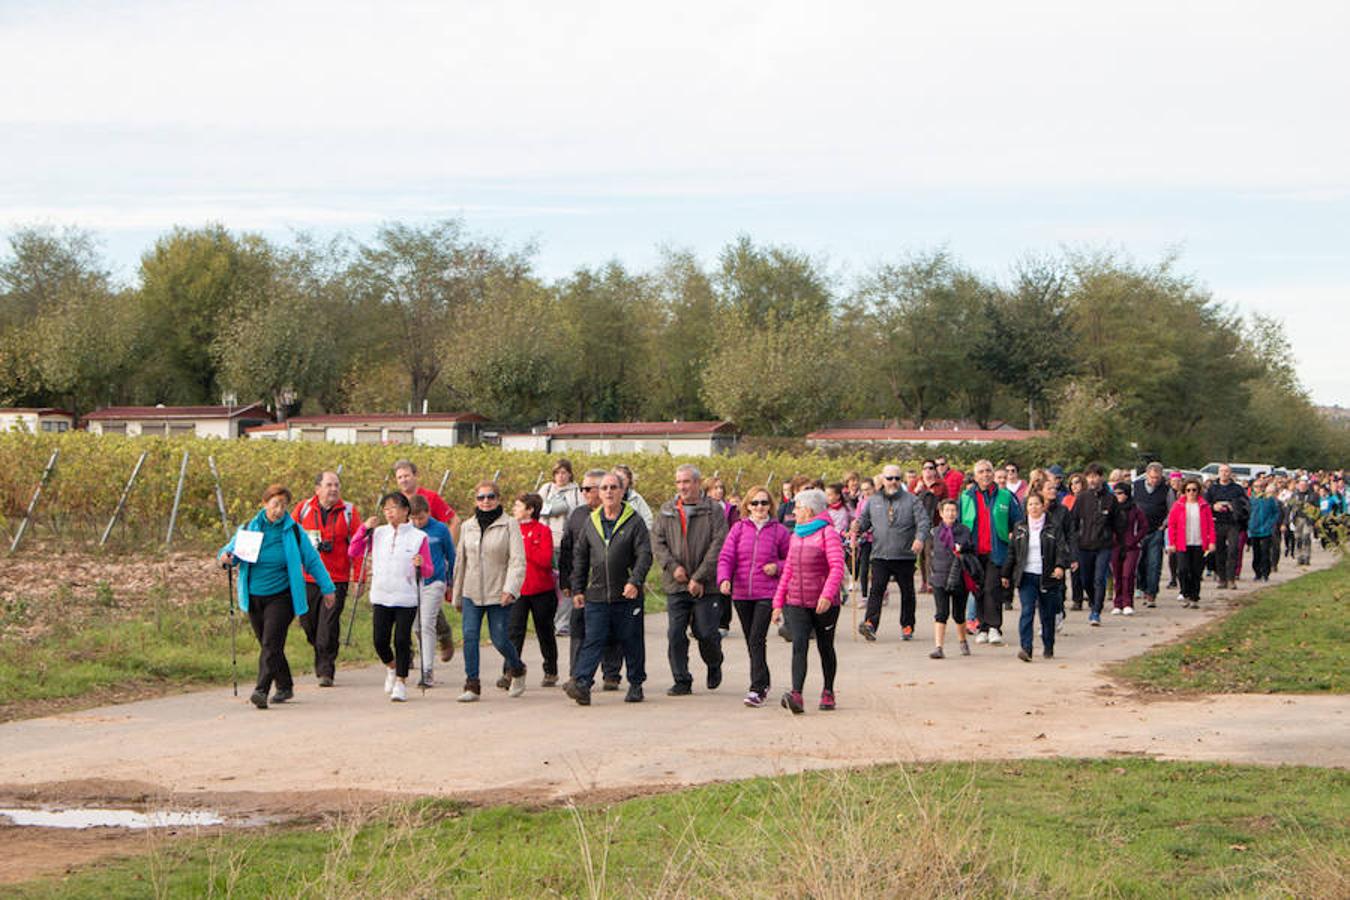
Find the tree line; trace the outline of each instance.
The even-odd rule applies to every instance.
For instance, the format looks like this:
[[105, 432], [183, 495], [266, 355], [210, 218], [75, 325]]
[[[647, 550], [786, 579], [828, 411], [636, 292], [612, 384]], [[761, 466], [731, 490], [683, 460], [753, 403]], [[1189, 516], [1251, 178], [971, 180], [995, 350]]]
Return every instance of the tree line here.
[[171, 229], [145, 251], [131, 284], [113, 279], [95, 234], [79, 229], [17, 228], [0, 263], [0, 405], [60, 405], [82, 412], [111, 404], [265, 402], [282, 413], [470, 409], [510, 428], [545, 421], [730, 418], [752, 435], [799, 435], [837, 419], [960, 419], [1054, 428], [1057, 439], [1084, 457], [1155, 453], [1180, 463], [1242, 457], [1310, 465], [1341, 464], [1347, 448], [1346, 432], [1329, 427], [1310, 405], [1281, 322], [1261, 316], [1243, 317], [1182, 270], [1174, 254], [1146, 263], [1107, 250], [1067, 250], [1015, 260], [1001, 278], [977, 272], [943, 248], [896, 258], [849, 276], [799, 249], [737, 237], [708, 264], [689, 251], [664, 248], [655, 266], [640, 272], [613, 260], [549, 280], [534, 269], [534, 248], [471, 232], [461, 220], [425, 224], [389, 223], [366, 239], [299, 236], [286, 244], [216, 226]]

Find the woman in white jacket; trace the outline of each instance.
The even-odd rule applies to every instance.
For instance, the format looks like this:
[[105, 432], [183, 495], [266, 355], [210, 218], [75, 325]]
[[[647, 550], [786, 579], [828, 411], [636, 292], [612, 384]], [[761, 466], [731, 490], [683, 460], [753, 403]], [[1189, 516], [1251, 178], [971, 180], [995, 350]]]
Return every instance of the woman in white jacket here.
[[[571, 512], [585, 502], [579, 486], [574, 480], [574, 473], [570, 460], [559, 457], [553, 468], [551, 481], [542, 485], [538, 492], [543, 502], [543, 506], [539, 518], [548, 525], [552, 534], [554, 551], [553, 572], [555, 583], [559, 582], [558, 552], [561, 546], [566, 522]], [[560, 587], [555, 591], [558, 603], [554, 617], [554, 627], [556, 636], [567, 636], [569, 632], [570, 615], [572, 607], [570, 599], [564, 598]]]
[[487, 619], [491, 643], [504, 658], [510, 681], [509, 696], [518, 697], [524, 692], [526, 669], [508, 635], [509, 606], [519, 598], [526, 572], [525, 548], [519, 524], [503, 510], [496, 482], [486, 481], [477, 485], [475, 491], [475, 513], [463, 522], [453, 581], [452, 603], [462, 614], [463, 657], [466, 677], [464, 692], [457, 698], [462, 703], [480, 699], [479, 648], [483, 618]]
[[363, 556], [370, 542], [371, 581], [369, 594], [372, 605], [374, 649], [387, 667], [385, 691], [394, 702], [407, 700], [406, 681], [411, 665], [411, 632], [418, 610], [422, 579], [433, 576], [434, 570], [425, 534], [410, 522], [410, 503], [402, 493], [392, 492], [383, 497], [380, 504], [386, 523], [376, 527], [377, 519], [372, 516], [363, 523], [349, 542], [349, 554], [354, 557]]

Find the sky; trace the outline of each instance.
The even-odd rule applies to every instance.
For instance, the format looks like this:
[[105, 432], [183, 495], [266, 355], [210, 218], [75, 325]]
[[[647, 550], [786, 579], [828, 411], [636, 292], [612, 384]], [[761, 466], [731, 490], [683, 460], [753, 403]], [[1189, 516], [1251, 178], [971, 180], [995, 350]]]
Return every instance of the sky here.
[[381, 222], [461, 217], [472, 231], [538, 247], [537, 270], [551, 277], [616, 258], [639, 269], [655, 261], [662, 246], [694, 250], [708, 262], [741, 232], [760, 242], [792, 244], [826, 261], [841, 283], [883, 261], [939, 247], [995, 278], [1022, 256], [1070, 247], [1108, 247], [1147, 262], [1169, 252], [1220, 300], [1284, 319], [1302, 381], [1317, 403], [1350, 405], [1350, 369], [1339, 359], [1340, 316], [1350, 299], [1350, 116], [1345, 116], [1350, 5], [1340, 2], [966, 2], [961, 4], [741, 2], [344, 2], [118, 3], [0, 0], [0, 234], [25, 225], [75, 225], [96, 232], [116, 274], [131, 282], [141, 253], [169, 228], [217, 222], [284, 240], [300, 231], [368, 237]]

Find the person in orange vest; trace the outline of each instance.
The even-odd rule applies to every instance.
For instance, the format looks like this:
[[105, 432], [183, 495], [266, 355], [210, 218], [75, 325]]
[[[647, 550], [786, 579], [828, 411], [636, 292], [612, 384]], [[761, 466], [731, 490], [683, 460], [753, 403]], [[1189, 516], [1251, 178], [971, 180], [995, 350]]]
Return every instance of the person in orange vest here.
[[336, 471], [326, 470], [315, 477], [315, 494], [295, 505], [291, 514], [318, 553], [335, 587], [334, 597], [322, 602], [320, 588], [311, 574], [305, 573], [308, 609], [300, 618], [301, 626], [314, 651], [315, 671], [320, 688], [333, 686], [340, 643], [341, 619], [349, 584], [360, 580], [360, 560], [351, 560], [348, 551], [349, 542], [361, 521], [354, 505], [342, 500], [340, 479]]

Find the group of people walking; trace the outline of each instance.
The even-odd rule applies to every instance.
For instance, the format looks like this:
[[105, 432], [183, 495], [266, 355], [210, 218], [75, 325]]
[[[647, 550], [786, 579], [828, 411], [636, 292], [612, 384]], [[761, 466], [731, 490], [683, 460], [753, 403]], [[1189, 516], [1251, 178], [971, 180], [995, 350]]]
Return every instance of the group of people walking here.
[[332, 470], [318, 474], [313, 495], [297, 503], [283, 484], [267, 488], [261, 509], [220, 552], [221, 564], [239, 567], [237, 598], [260, 643], [258, 678], [250, 701], [260, 709], [293, 699], [294, 681], [284, 650], [290, 623], [297, 616], [312, 648], [319, 687], [333, 686], [345, 605], [363, 584], [372, 609], [373, 648], [386, 667], [384, 690], [392, 702], [405, 702], [415, 654], [420, 688], [436, 685], [435, 662], [452, 660], [456, 646], [442, 607], [448, 603], [460, 612], [464, 681], [459, 702], [480, 700], [482, 624], [503, 665], [496, 685], [512, 698], [526, 693], [527, 668], [522, 658], [531, 621], [542, 660], [542, 687], [560, 684], [558, 637], [569, 639], [567, 697], [589, 706], [598, 672], [602, 691], [618, 691], [627, 677], [626, 703], [645, 700], [645, 585], [655, 564], [666, 600], [669, 697], [693, 694], [690, 649], [696, 644], [708, 691], [723, 683], [724, 639], [734, 616], [744, 634], [751, 672], [743, 703], [754, 709], [768, 704], [772, 685], [766, 645], [772, 627], [792, 645], [790, 683], [779, 703], [794, 714], [802, 713], [813, 642], [822, 681], [817, 709], [835, 710], [836, 638], [842, 605], [853, 601], [863, 614], [856, 631], [869, 642], [878, 640], [889, 584], [898, 585], [900, 641], [914, 639], [920, 592], [934, 598], [933, 659], [943, 659], [949, 622], [963, 656], [974, 643], [1003, 644], [1003, 613], [1019, 598], [1018, 658], [1032, 662], [1037, 616], [1043, 657], [1051, 657], [1067, 612], [1087, 607], [1089, 625], [1100, 626], [1110, 583], [1113, 615], [1133, 616], [1136, 602], [1156, 607], [1165, 558], [1183, 606], [1197, 607], [1207, 566], [1223, 590], [1240, 578], [1242, 554], [1251, 546], [1253, 578], [1268, 579], [1283, 551], [1307, 565], [1317, 524], [1345, 514], [1345, 486], [1339, 476], [1263, 478], [1239, 485], [1226, 465], [1209, 486], [1151, 463], [1137, 479], [1093, 465], [1068, 476], [1056, 465], [1020, 478], [1017, 467], [980, 459], [966, 476], [938, 456], [914, 473], [889, 464], [873, 479], [850, 473], [836, 485], [800, 478], [784, 483], [780, 497], [757, 485], [739, 497], [689, 464], [675, 468], [673, 497], [654, 512], [635, 490], [633, 472], [624, 466], [586, 471], [578, 482], [568, 460], [558, 460], [548, 482], [505, 503], [498, 484], [488, 479], [475, 486], [473, 513], [461, 519], [439, 494], [419, 485], [417, 465], [404, 459], [394, 465], [398, 488], [379, 498], [379, 515], [362, 520]]

